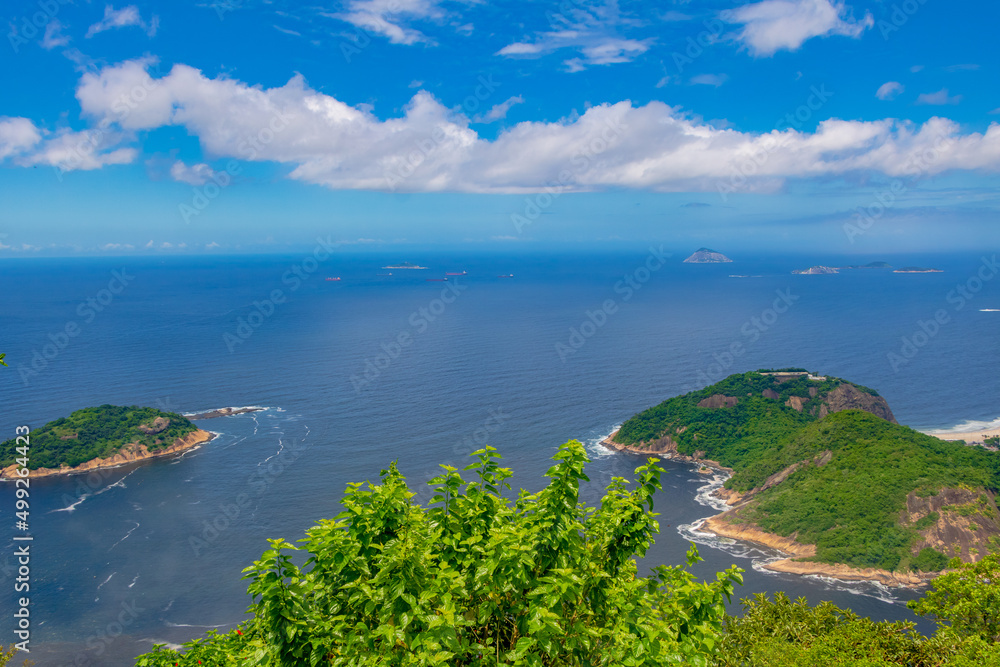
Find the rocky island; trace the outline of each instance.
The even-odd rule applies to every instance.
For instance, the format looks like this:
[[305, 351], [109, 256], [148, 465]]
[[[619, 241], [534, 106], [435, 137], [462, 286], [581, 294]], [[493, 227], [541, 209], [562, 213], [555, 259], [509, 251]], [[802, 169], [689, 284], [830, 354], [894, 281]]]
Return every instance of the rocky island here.
[[937, 575], [954, 555], [969, 563], [1000, 550], [1000, 511], [996, 505], [1000, 482], [1000, 453], [945, 441], [897, 424], [888, 403], [876, 391], [841, 379], [790, 370], [736, 374], [710, 387], [668, 400], [629, 419], [604, 444], [616, 449], [688, 461], [721, 470], [730, 476], [718, 493], [731, 509], [705, 521], [701, 528], [726, 537], [759, 543], [786, 552], [790, 557], [767, 565], [770, 570], [862, 580], [876, 580], [891, 586], [918, 586]]
[[112, 467], [182, 452], [212, 439], [214, 435], [198, 428], [182, 415], [146, 407], [103, 405], [75, 411], [68, 417], [58, 419], [30, 432], [27, 466], [20, 462], [23, 458], [17, 447], [24, 444], [12, 439], [0, 444], [0, 479], [13, 479], [19, 467], [28, 467], [31, 477], [79, 473], [101, 468]]
[[238, 408], [226, 407], [199, 413], [191, 413], [183, 415], [187, 420], [202, 420], [236, 415], [262, 411], [264, 408], [254, 406], [250, 407], [244, 407]]
[[805, 275], [838, 274], [840, 269], [836, 267], [820, 266], [814, 266], [807, 269], [792, 270], [792, 274]]
[[893, 273], [930, 273], [943, 272], [943, 270], [934, 268], [927, 268], [921, 267], [910, 266], [906, 267], [902, 267], [893, 271]]
[[708, 248], [703, 247], [699, 249], [683, 261], [683, 263], [725, 263], [734, 261], [723, 254]]

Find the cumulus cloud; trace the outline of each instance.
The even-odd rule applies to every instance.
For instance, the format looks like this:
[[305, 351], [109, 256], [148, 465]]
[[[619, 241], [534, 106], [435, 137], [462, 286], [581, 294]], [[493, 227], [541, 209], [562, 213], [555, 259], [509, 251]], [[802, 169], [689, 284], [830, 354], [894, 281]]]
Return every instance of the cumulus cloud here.
[[920, 94], [917, 99], [916, 104], [921, 105], [956, 105], [960, 103], [962, 99], [961, 95], [950, 96], [947, 87], [933, 93], [928, 93]]
[[757, 161], [751, 181], [774, 188], [787, 179], [876, 172], [892, 176], [911, 175], [914, 163], [931, 150], [937, 157], [920, 171], [929, 175], [953, 169], [1000, 170], [1000, 125], [994, 123], [983, 133], [962, 133], [958, 123], [935, 117], [920, 125], [889, 119], [873, 121], [824, 120], [813, 133], [787, 128], [761, 134], [740, 131], [701, 121], [679, 109], [656, 101], [637, 107], [629, 101], [598, 105], [557, 122], [519, 122], [489, 141], [470, 128], [471, 119], [423, 91], [416, 93], [399, 116], [380, 120], [367, 106], [354, 107], [310, 88], [299, 75], [283, 86], [269, 89], [221, 77], [212, 79], [193, 68], [179, 64], [157, 81], [140, 106], [121, 119], [113, 107], [124, 92], [149, 82], [144, 63], [128, 62], [83, 76], [77, 93], [84, 115], [98, 123], [113, 117], [133, 131], [176, 125], [198, 138], [206, 155], [287, 164], [291, 178], [335, 189], [516, 193], [540, 191], [557, 185], [562, 191], [589, 191], [607, 188], [630, 188], [660, 191], [713, 191], [744, 162]]
[[25, 153], [41, 142], [42, 136], [40, 131], [30, 119], [20, 117], [8, 118], [0, 117], [0, 160]]
[[591, 65], [604, 65], [630, 62], [650, 49], [653, 39], [636, 40], [624, 37], [619, 32], [624, 28], [639, 25], [638, 21], [622, 14], [616, 1], [588, 2], [584, 0], [574, 0], [573, 4], [565, 3], [559, 6], [562, 13], [549, 13], [550, 30], [539, 32], [527, 39], [509, 44], [498, 51], [497, 55], [515, 58], [537, 57], [565, 49], [575, 50], [580, 55], [567, 59], [563, 63], [568, 72], [582, 71]]
[[207, 164], [203, 163], [189, 166], [179, 159], [172, 164], [169, 173], [173, 180], [195, 186], [205, 185], [216, 173]]
[[890, 81], [881, 85], [876, 92], [876, 97], [881, 100], [891, 100], [895, 98], [904, 91], [904, 85], [895, 81]]
[[154, 15], [148, 23], [142, 18], [138, 8], [134, 5], [129, 5], [117, 10], [111, 5], [106, 5], [102, 20], [90, 26], [85, 36], [89, 38], [104, 31], [132, 26], [139, 27], [151, 37], [155, 36], [159, 23], [159, 17]]
[[833, 35], [839, 35], [857, 38], [868, 28], [874, 25], [874, 18], [868, 13], [859, 21], [850, 16], [843, 3], [830, 0], [765, 0], [723, 13], [723, 18], [729, 22], [743, 24], [736, 38], [747, 45], [755, 55], [769, 56], [781, 50], [795, 51], [806, 41], [812, 38]]

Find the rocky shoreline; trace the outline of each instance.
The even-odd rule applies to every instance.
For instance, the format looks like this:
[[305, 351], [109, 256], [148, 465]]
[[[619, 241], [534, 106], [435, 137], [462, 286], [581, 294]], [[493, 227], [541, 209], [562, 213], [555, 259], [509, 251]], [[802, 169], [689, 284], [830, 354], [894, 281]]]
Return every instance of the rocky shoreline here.
[[[125, 444], [115, 455], [105, 458], [96, 458], [74, 467], [64, 466], [57, 468], [40, 468], [29, 471], [29, 478], [38, 478], [59, 475], [78, 474], [104, 468], [116, 467], [127, 464], [167, 456], [189, 450], [213, 439], [216, 434], [199, 429], [183, 437], [176, 440], [168, 447], [150, 452], [145, 445], [134, 443]], [[0, 470], [0, 480], [10, 480], [18, 478], [17, 472], [18, 466], [12, 465]]]
[[200, 413], [185, 414], [183, 416], [189, 420], [199, 420], [230, 416], [261, 411], [265, 409], [261, 407], [248, 407], [236, 408], [227, 407]]
[[[727, 519], [730, 510], [704, 520], [699, 529], [723, 537], [757, 544], [781, 551], [790, 557], [764, 564], [764, 568], [776, 572], [827, 577], [845, 581], [874, 581], [893, 587], [917, 588], [925, 586], [937, 573], [925, 574], [894, 572], [869, 568], [860, 569], [844, 565], [795, 560], [816, 555], [815, 546], [800, 543], [789, 537], [784, 537], [764, 531], [753, 525], [730, 523]], [[648, 455], [700, 465], [731, 475], [733, 470], [711, 460], [698, 458], [678, 453], [675, 447], [656, 450], [621, 444], [613, 441], [616, 431], [601, 441], [602, 445], [615, 450]], [[720, 489], [714, 494], [731, 506], [742, 504], [745, 498], [743, 494], [725, 489]]]

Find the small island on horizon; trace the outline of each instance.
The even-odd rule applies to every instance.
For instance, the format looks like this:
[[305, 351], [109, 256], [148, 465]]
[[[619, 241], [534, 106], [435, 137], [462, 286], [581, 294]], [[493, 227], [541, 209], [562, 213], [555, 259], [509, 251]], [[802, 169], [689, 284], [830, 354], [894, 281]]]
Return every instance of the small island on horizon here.
[[700, 248], [682, 262], [685, 263], [726, 263], [734, 261], [723, 254], [711, 249], [703, 247]]
[[427, 269], [428, 267], [416, 265], [408, 262], [402, 262], [402, 263], [393, 265], [389, 265], [381, 267], [383, 269], [392, 269], [405, 270], [409, 269], [416, 270], [420, 270]]
[[873, 269], [883, 269], [892, 268], [891, 265], [883, 261], [876, 261], [861, 265], [851, 265], [838, 267], [834, 267], [819, 265], [811, 267], [808, 269], [801, 269], [793, 270], [791, 274], [806, 275], [839, 274], [841, 270]]
[[902, 267], [893, 271], [893, 273], [934, 273], [943, 272], [942, 269], [911, 266]]

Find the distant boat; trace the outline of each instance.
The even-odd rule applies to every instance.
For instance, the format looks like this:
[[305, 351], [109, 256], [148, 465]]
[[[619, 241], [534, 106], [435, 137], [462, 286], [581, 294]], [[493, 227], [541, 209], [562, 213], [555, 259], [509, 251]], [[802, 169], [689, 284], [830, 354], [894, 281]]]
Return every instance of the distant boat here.
[[467, 271], [464, 271], [460, 272], [446, 272], [445, 276], [463, 276], [467, 275]]
[[449, 280], [446, 278], [428, 278], [430, 279], [425, 279], [425, 281], [430, 282], [443, 282]]
[[515, 276], [512, 274], [508, 274], [504, 275], [499, 275], [498, 278], [512, 278]]
[[390, 276], [394, 275], [390, 272], [391, 273], [378, 273], [375, 275], [380, 276]]
[[428, 267], [412, 264], [408, 262], [404, 262], [397, 265], [391, 265], [380, 267], [383, 269], [427, 269]]
[[341, 281], [341, 278], [339, 277], [328, 277], [324, 280], [329, 281]]

